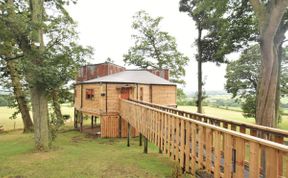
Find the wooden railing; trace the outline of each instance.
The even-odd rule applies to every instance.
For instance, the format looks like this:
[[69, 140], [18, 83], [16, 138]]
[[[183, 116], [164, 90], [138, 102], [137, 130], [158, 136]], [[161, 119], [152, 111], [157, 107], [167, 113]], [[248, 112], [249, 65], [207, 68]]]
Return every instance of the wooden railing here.
[[246, 134], [253, 136], [264, 138], [271, 141], [278, 143], [285, 144], [284, 140], [288, 140], [288, 131], [275, 128], [272, 128], [259, 125], [246, 123], [219, 118], [206, 115], [197, 113], [189, 112], [170, 107], [165, 106], [152, 103], [145, 102], [137, 100], [131, 100], [131, 101], [139, 103], [157, 109], [174, 114], [195, 120], [222, 127], [228, 129]]
[[151, 142], [158, 146], [161, 150], [171, 158], [179, 162], [181, 167], [187, 171], [194, 174], [197, 169], [204, 169], [213, 174], [215, 178], [220, 177], [230, 178], [235, 177], [239, 178], [246, 177], [254, 178], [262, 176], [267, 178], [288, 177], [288, 168], [283, 168], [283, 165], [288, 166], [288, 146], [255, 137], [217, 126], [183, 116], [178, 115], [135, 102], [126, 100], [121, 100], [120, 105], [120, 116], [136, 129]]

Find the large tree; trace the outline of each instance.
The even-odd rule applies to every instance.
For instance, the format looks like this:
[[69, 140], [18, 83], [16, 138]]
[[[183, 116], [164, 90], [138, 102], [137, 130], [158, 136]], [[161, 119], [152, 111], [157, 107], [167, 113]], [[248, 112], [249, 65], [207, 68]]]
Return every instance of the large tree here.
[[[279, 51], [282, 47], [282, 43], [288, 26], [286, 9], [288, 4], [287, 0], [272, 0], [268, 1], [256, 0], [229, 0], [221, 1], [203, 0], [203, 4], [207, 4], [212, 3], [214, 7], [214, 11], [224, 12], [225, 13], [214, 20], [221, 22], [225, 19], [225, 23], [221, 25], [216, 36], [219, 37], [218, 43], [220, 47], [217, 51], [218, 52], [230, 53], [246, 46], [251, 41], [258, 41], [260, 45], [262, 58], [259, 82], [257, 93], [257, 105], [256, 120], [257, 124], [268, 126], [275, 127], [276, 119], [278, 112], [280, 90], [279, 89], [279, 79], [280, 73]], [[207, 7], [203, 6], [201, 7], [205, 8]], [[206, 8], [209, 10], [209, 6]]]
[[177, 46], [175, 38], [170, 35], [166, 32], [162, 31], [159, 27], [159, 25], [162, 19], [161, 17], [153, 18], [147, 13], [144, 11], [139, 11], [133, 18], [134, 20], [132, 26], [135, 32], [132, 36], [135, 42], [134, 46], [129, 49], [127, 54], [124, 55], [124, 62], [130, 65], [132, 64], [144, 69], [170, 69], [170, 80], [174, 82], [181, 83], [185, 82], [180, 78], [185, 75], [185, 71], [184, 67], [188, 62], [189, 59], [177, 50]]
[[[2, 42], [0, 46], [0, 56], [2, 69], [1, 74], [3, 84], [2, 85], [9, 88], [13, 88], [13, 92], [15, 100], [16, 101], [18, 110], [13, 114], [14, 118], [18, 112], [21, 113], [24, 129], [24, 133], [33, 131], [33, 125], [32, 120], [30, 116], [26, 93], [23, 86], [23, 78], [20, 74], [19, 64], [13, 60], [13, 54], [19, 52], [15, 46], [15, 41], [9, 40], [12, 35], [8, 28], [1, 28], [2, 30], [0, 41]], [[2, 3], [1, 10], [2, 13], [7, 12], [7, 14], [1, 14], [1, 26], [3, 27], [5, 21], [11, 21], [16, 18], [16, 13], [14, 10], [14, 4], [12, 0], [8, 0], [5, 5], [5, 7]]]
[[[259, 45], [255, 45], [243, 51], [239, 59], [228, 64], [226, 70], [226, 74], [225, 76], [227, 80], [226, 83], [225, 88], [227, 92], [232, 94], [232, 97], [236, 99], [241, 102], [242, 109], [245, 117], [252, 117], [256, 118], [256, 93], [258, 84], [259, 76], [261, 65], [261, 56], [260, 49]], [[283, 54], [282, 58], [283, 58], [281, 65], [281, 69], [282, 73], [280, 79], [281, 83], [282, 94], [288, 94], [286, 90], [287, 90], [287, 83], [286, 79], [288, 76], [286, 71], [288, 71], [287, 62], [285, 59], [286, 58]]]
[[[8, 60], [20, 61], [23, 65], [23, 75], [30, 89], [30, 94], [34, 126], [34, 134], [36, 150], [49, 150], [48, 114], [48, 96], [59, 89], [68, 79], [67, 75], [71, 75], [71, 71], [75, 72], [75, 61], [72, 59], [77, 59], [82, 56], [83, 52], [77, 53], [82, 48], [78, 46], [72, 41], [68, 41], [76, 34], [69, 30], [73, 21], [63, 6], [70, 1], [61, 1], [55, 0], [45, 1], [41, 0], [19, 1], [7, 0], [9, 1], [0, 1], [1, 5], [0, 20], [0, 25], [3, 30], [0, 34], [1, 44], [4, 50], [13, 51], [12, 56], [5, 59]], [[11, 9], [15, 12], [15, 17], [8, 16]], [[44, 44], [44, 37], [46, 41]], [[11, 50], [12, 48], [17, 50]]]
[[[226, 10], [228, 8], [227, 1], [201, 0], [180, 0], [180, 6], [179, 10], [188, 14], [194, 21], [196, 25], [198, 36], [196, 40], [198, 51], [196, 58], [198, 65], [198, 86], [197, 99], [196, 103], [197, 105], [197, 112], [202, 112], [203, 90], [202, 64], [206, 62], [214, 62], [218, 65], [221, 63], [226, 63], [227, 61], [225, 55], [230, 53], [240, 48], [241, 45], [237, 41], [244, 41], [240, 38], [251, 38], [245, 34], [248, 34], [252, 30], [250, 26], [251, 22], [251, 16], [241, 12], [237, 15], [242, 15], [242, 20], [246, 22], [245, 26], [250, 28], [242, 28], [241, 23], [235, 20], [231, 26], [231, 19], [224, 18], [227, 13]], [[231, 31], [236, 29], [235, 26], [240, 29], [241, 27], [243, 36], [237, 36], [237, 35], [232, 38], [227, 37], [226, 32]], [[236, 6], [234, 3], [229, 6]], [[229, 15], [233, 18], [233, 14]]]
[[257, 95], [256, 116], [256, 120], [257, 124], [265, 125], [266, 126], [275, 127], [278, 113], [279, 101], [280, 66], [279, 49], [282, 48], [282, 43], [285, 38], [285, 34], [288, 25], [286, 16], [287, 12], [288, 0], [274, 0], [268, 1], [250, 0], [254, 12], [258, 22], [259, 35], [261, 55], [262, 57], [261, 67]]

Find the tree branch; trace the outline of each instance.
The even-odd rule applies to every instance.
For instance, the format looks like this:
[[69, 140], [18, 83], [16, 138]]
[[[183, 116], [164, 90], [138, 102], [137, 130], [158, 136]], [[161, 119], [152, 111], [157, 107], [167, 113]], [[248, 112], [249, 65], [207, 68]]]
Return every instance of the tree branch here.
[[2, 56], [0, 57], [6, 61], [9, 61], [18, 59], [22, 57], [24, 57], [24, 56], [22, 53], [21, 55], [17, 55], [13, 57], [8, 57], [8, 58], [4, 56]]
[[263, 6], [260, 2], [259, 0], [249, 0], [253, 8], [257, 18], [259, 21], [259, 23], [261, 19], [262, 21], [267, 12], [267, 9], [263, 7]]

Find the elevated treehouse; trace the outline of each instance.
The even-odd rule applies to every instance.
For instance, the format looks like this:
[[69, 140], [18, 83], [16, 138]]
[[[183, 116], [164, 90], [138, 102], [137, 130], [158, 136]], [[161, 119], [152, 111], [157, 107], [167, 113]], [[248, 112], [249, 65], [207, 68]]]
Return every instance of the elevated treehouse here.
[[[170, 82], [169, 81], [169, 70], [128, 70], [123, 67], [110, 63], [102, 63], [98, 64], [84, 66], [80, 69], [75, 88], [75, 102], [74, 106], [75, 110], [75, 122], [74, 124], [77, 129], [80, 123], [80, 130], [83, 131], [83, 117], [91, 117], [91, 127], [90, 131], [96, 132], [102, 136], [100, 137], [118, 137], [120, 136], [127, 137], [127, 122], [119, 117], [119, 111], [120, 99], [133, 99], [169, 106], [176, 106], [176, 85]], [[133, 128], [131, 134], [133, 136], [137, 135], [137, 131]], [[97, 131], [96, 118], [99, 118], [98, 122], [98, 129]]]

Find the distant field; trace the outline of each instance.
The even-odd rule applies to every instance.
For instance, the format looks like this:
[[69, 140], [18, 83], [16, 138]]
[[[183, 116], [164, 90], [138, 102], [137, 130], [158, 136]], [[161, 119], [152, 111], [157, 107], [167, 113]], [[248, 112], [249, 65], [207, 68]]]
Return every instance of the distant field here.
[[[204, 112], [205, 114], [230, 120], [234, 120], [238, 121], [251, 123], [255, 123], [254, 119], [252, 118], [246, 118], [242, 116], [241, 109], [238, 107], [231, 107], [227, 108], [233, 110], [230, 110], [218, 108], [206, 106], [205, 108], [204, 106]], [[5, 130], [10, 130], [14, 129], [14, 122], [15, 124], [15, 128], [23, 128], [23, 124], [19, 114], [17, 118], [18, 119], [12, 120], [8, 118], [12, 115], [12, 114], [14, 110], [7, 107], [0, 107], [0, 125], [3, 125]], [[63, 114], [67, 114], [71, 116], [71, 119], [67, 121], [70, 122], [71, 124], [73, 117], [73, 106], [72, 108], [70, 104], [64, 104], [66, 105], [62, 105], [62, 110]], [[283, 129], [288, 130], [288, 115], [284, 115], [283, 117], [282, 115], [282, 122], [279, 127]], [[194, 106], [178, 106], [178, 108], [183, 110], [188, 111], [196, 112], [196, 107]], [[287, 109], [285, 112], [288, 113]], [[87, 123], [91, 121], [86, 121]]]
[[[13, 113], [16, 110], [6, 107], [0, 107], [0, 125], [4, 125], [3, 126], [5, 130], [10, 130], [14, 129], [14, 125], [16, 130], [17, 129], [23, 128], [23, 124], [20, 113], [15, 120], [8, 119]], [[70, 122], [71, 122], [73, 118], [73, 106], [72, 108], [70, 104], [66, 104], [62, 105], [62, 113], [70, 115], [70, 120], [67, 121]]]
[[[245, 118], [240, 111], [231, 111], [231, 110], [216, 108], [207, 106], [205, 107], [204, 108], [204, 114], [206, 114], [212, 116], [226, 119], [250, 123], [255, 123], [255, 120], [252, 118]], [[286, 115], [287, 116], [282, 116], [282, 121], [280, 125], [279, 124], [279, 128], [283, 129], [288, 130], [288, 116]], [[194, 106], [178, 106], [178, 108], [187, 111], [196, 112], [197, 108]]]

